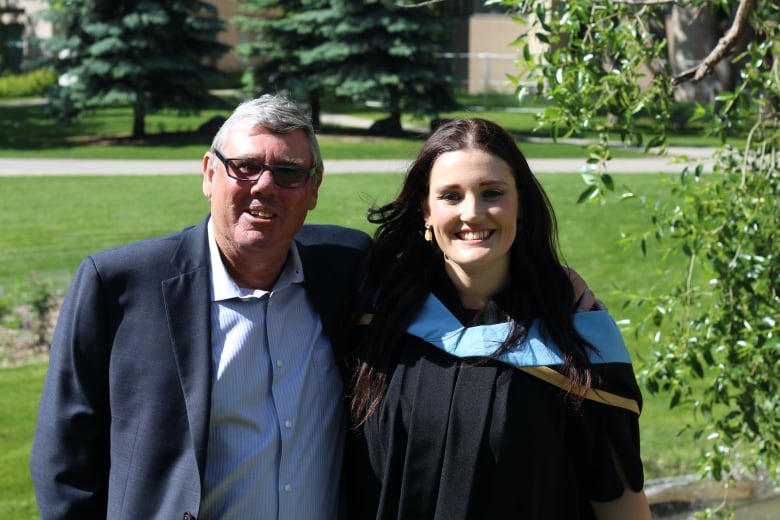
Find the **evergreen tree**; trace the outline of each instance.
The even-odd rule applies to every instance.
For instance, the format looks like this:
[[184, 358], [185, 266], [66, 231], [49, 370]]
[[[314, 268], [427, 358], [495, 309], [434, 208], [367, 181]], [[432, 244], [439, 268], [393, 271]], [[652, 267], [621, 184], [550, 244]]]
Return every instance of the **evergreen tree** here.
[[301, 14], [307, 10], [325, 7], [329, 2], [318, 0], [239, 0], [242, 15], [237, 16], [232, 20], [244, 33], [257, 35], [251, 41], [236, 46], [237, 54], [247, 59], [251, 64], [246, 70], [243, 79], [244, 87], [254, 95], [269, 92], [285, 92], [294, 97], [302, 96], [308, 99], [315, 127], [319, 125], [320, 117], [320, 109], [321, 79], [324, 69], [316, 64], [302, 65], [300, 58], [300, 51], [322, 43], [322, 37], [317, 26], [308, 26], [306, 20], [301, 20]]
[[241, 47], [242, 55], [255, 60], [245, 82], [253, 89], [305, 92], [310, 101], [315, 122], [319, 111], [318, 102], [321, 89], [330, 89], [338, 96], [346, 97], [356, 102], [379, 101], [391, 116], [377, 125], [376, 130], [391, 134], [401, 132], [401, 113], [405, 112], [419, 115], [436, 116], [439, 111], [454, 108], [453, 86], [455, 82], [444, 61], [436, 55], [448, 49], [449, 33], [436, 5], [429, 4], [405, 8], [387, 0], [341, 0], [333, 1], [311, 0], [288, 1], [240, 0], [244, 11], [256, 15], [242, 17], [236, 21], [242, 28], [257, 33], [256, 40]]
[[375, 131], [392, 135], [401, 132], [401, 116], [402, 112], [436, 117], [439, 111], [456, 108], [453, 92], [455, 81], [446, 64], [437, 54], [448, 50], [449, 31], [437, 5], [433, 3], [404, 6], [389, 0], [337, 0], [329, 3], [328, 8], [302, 13], [300, 19], [309, 21], [306, 25], [319, 27], [323, 37], [323, 43], [300, 53], [303, 65], [326, 65], [323, 85], [334, 88], [336, 94], [360, 102], [371, 100], [379, 101], [389, 113], [389, 117], [375, 125]]
[[45, 43], [52, 56], [53, 65], [60, 74], [59, 87], [52, 93], [51, 104], [62, 118], [71, 118], [88, 108], [132, 104], [134, 112], [132, 136], [137, 139], [145, 136], [145, 116], [148, 111], [168, 107], [184, 110], [196, 110], [214, 104], [216, 99], [208, 91], [208, 82], [220, 75], [213, 64], [228, 48], [216, 41], [216, 34], [224, 28], [224, 22], [218, 19], [214, 5], [196, 0], [143, 0], [139, 2], [126, 0], [49, 0], [50, 9], [46, 14], [55, 26], [55, 35]]

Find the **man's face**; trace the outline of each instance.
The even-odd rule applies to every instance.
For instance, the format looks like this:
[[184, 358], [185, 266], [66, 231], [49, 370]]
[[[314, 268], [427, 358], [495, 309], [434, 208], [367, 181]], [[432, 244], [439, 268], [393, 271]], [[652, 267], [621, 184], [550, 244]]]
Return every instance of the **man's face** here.
[[[228, 264], [233, 266], [250, 261], [283, 263], [292, 240], [304, 223], [307, 212], [316, 207], [320, 176], [310, 178], [303, 187], [291, 189], [277, 186], [270, 171], [265, 171], [257, 181], [239, 181], [228, 176], [223, 163], [208, 151], [203, 158], [203, 192], [210, 199], [212, 221], [216, 240], [221, 252]], [[257, 126], [250, 129], [238, 128], [232, 130], [227, 134], [220, 152], [227, 158], [239, 158], [250, 159], [269, 165], [291, 165], [309, 168], [313, 164], [308, 140], [304, 131], [300, 129], [284, 134], [274, 133], [263, 127]]]

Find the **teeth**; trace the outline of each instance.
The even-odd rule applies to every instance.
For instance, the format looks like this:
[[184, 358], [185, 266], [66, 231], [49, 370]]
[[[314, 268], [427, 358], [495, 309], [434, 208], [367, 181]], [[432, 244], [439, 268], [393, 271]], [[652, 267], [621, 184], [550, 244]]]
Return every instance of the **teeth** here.
[[249, 213], [255, 217], [268, 218], [272, 217], [272, 214], [261, 211], [251, 211], [250, 209]]
[[478, 240], [485, 239], [489, 237], [492, 231], [470, 231], [468, 232], [464, 232], [460, 233], [461, 239], [466, 240]]

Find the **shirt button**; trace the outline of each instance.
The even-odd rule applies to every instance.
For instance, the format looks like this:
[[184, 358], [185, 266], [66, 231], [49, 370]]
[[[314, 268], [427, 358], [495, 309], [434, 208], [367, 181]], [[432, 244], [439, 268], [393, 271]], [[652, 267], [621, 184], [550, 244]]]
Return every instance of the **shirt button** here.
[[288, 419], [288, 420], [285, 421], [284, 426], [289, 429], [290, 428], [292, 427], [292, 421]]
[[282, 360], [278, 359], [280, 360], [276, 360], [276, 367], [280, 368], [284, 365], [283, 364]]
[[293, 487], [289, 484], [287, 484], [284, 486], [284, 490], [286, 494], [287, 493], [291, 492], [292, 488]]

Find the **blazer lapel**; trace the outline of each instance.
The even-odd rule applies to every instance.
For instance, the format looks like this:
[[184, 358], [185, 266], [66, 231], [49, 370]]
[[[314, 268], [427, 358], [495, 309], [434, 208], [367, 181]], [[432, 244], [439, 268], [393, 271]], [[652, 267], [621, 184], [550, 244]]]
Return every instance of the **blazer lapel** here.
[[335, 248], [321, 245], [303, 245], [298, 243], [299, 252], [304, 270], [305, 286], [309, 297], [321, 320], [324, 332], [331, 340], [335, 339], [334, 335], [338, 330], [344, 315], [347, 303], [347, 286], [348, 276], [344, 273], [340, 273], [338, 264], [332, 263]]
[[207, 219], [200, 224], [183, 232], [179, 246], [172, 259], [172, 265], [180, 274], [161, 282], [173, 348], [178, 370], [199, 470], [202, 475], [205, 466], [207, 445], [211, 387], [210, 372], [211, 356], [210, 333], [210, 282], [206, 225]]

